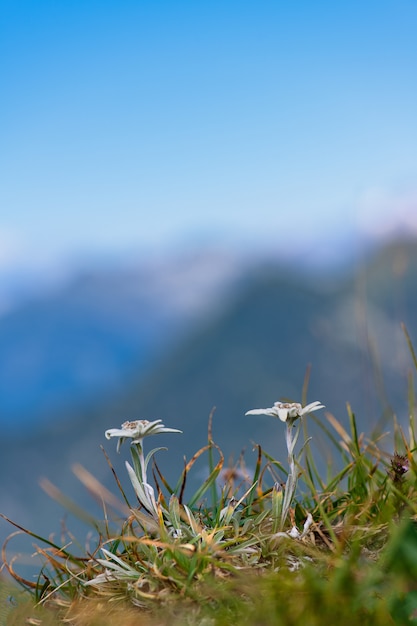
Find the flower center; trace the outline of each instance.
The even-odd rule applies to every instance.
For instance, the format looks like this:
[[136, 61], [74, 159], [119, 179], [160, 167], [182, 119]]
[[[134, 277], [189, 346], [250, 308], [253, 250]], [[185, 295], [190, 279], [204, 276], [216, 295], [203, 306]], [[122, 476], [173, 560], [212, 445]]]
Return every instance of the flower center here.
[[133, 421], [127, 421], [122, 424], [122, 429], [136, 430], [137, 429], [139, 425], [146, 426], [149, 424], [149, 420], [137, 420]]
[[301, 410], [302, 407], [300, 403], [287, 403], [277, 402], [273, 404], [278, 408], [288, 409], [292, 409]]

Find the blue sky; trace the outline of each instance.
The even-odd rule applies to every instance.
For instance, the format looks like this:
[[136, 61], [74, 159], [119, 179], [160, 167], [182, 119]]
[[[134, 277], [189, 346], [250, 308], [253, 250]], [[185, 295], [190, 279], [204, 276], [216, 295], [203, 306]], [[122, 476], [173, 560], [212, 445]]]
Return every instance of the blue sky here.
[[17, 267], [52, 266], [85, 255], [139, 253], [218, 241], [248, 249], [325, 248], [370, 232], [382, 234], [397, 225], [417, 230], [417, 0], [283, 2], [217, 1], [212, 2], [97, 0], [46, 1], [2, 0], [0, 7], [0, 131], [0, 270], [5, 275]]

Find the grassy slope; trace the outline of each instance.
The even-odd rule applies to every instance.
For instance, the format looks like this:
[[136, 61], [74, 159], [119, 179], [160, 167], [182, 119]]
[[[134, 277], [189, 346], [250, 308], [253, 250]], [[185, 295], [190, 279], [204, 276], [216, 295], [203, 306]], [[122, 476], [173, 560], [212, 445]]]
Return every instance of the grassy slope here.
[[[5, 624], [23, 624], [27, 616], [39, 625], [74, 623], [79, 626], [105, 626], [112, 624], [179, 624], [225, 626], [238, 620], [244, 626], [261, 626], [336, 623], [342, 626], [356, 622], [363, 624], [412, 624], [417, 607], [417, 524], [417, 466], [414, 459], [415, 441], [411, 420], [408, 441], [398, 428], [397, 437], [403, 456], [385, 457], [381, 446], [358, 433], [354, 416], [350, 414], [350, 432], [329, 416], [332, 428], [328, 434], [344, 464], [343, 471], [324, 484], [316, 474], [311, 452], [307, 451], [301, 471], [301, 488], [281, 535], [277, 512], [282, 494], [271, 487], [271, 478], [285, 479], [285, 470], [272, 458], [264, 456], [252, 481], [255, 485], [228, 516], [223, 511], [229, 501], [224, 491], [211, 501], [214, 480], [221, 468], [221, 459], [197, 497], [188, 501], [191, 517], [175, 495], [168, 500], [171, 490], [161, 483], [160, 505], [165, 512], [157, 522], [142, 509], [117, 532], [103, 531], [102, 543], [130, 573], [90, 588], [84, 584], [104, 571], [97, 551], [84, 561], [68, 552], [64, 554], [45, 546], [47, 568], [32, 591], [39, 604], [35, 609], [33, 602], [21, 595], [9, 601]], [[304, 537], [295, 540], [287, 535], [294, 523], [301, 529], [309, 511], [315, 520]], [[172, 524], [182, 529], [180, 537], [171, 535]], [[271, 429], [283, 425], [276, 421], [271, 423]], [[181, 501], [181, 488], [174, 490]]]

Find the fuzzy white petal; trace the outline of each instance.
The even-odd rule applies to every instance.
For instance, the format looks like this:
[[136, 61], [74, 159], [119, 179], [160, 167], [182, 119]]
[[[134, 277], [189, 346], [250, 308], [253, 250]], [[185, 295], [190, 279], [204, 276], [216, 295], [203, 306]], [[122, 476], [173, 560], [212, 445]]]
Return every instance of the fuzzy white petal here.
[[288, 409], [282, 408], [277, 408], [277, 410], [278, 416], [281, 421], [286, 422], [288, 417], [289, 412]]
[[271, 414], [271, 408], [267, 409], [254, 409], [246, 412], [245, 415], [267, 415]]
[[324, 408], [326, 407], [319, 402], [318, 400], [307, 405], [302, 409], [302, 413], [304, 414], [309, 413], [322, 408]]
[[112, 437], [130, 437], [132, 432], [126, 429], [122, 429], [112, 428], [114, 429], [109, 429], [105, 431], [105, 436], [108, 440]]

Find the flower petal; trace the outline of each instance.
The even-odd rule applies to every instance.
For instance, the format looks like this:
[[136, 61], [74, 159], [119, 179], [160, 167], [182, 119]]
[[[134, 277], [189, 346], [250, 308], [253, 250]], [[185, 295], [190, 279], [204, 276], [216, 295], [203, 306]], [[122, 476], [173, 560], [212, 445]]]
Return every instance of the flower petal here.
[[127, 437], [132, 436], [132, 432], [127, 429], [122, 429], [112, 428], [114, 429], [109, 429], [105, 431], [105, 436], [108, 440], [112, 437]]
[[322, 405], [319, 401], [315, 401], [303, 407], [302, 412], [303, 415], [307, 413], [314, 412], [312, 411], [318, 410], [322, 408], [325, 408], [325, 405]]
[[277, 413], [280, 420], [284, 422], [286, 422], [288, 418], [289, 414], [289, 410], [285, 408], [281, 408], [277, 407], [276, 410]]
[[276, 418], [277, 415], [275, 407], [271, 407], [273, 408], [258, 409], [254, 409], [246, 412], [245, 415], [268, 415], [275, 416]]

